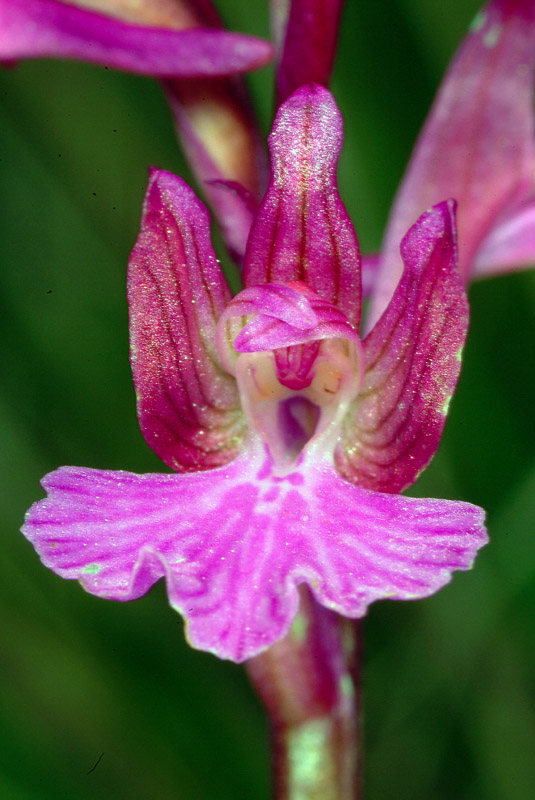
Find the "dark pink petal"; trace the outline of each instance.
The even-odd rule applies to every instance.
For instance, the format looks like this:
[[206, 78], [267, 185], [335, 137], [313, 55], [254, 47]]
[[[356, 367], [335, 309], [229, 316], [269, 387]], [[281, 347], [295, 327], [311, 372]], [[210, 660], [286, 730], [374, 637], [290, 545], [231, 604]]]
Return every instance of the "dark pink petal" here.
[[170, 173], [153, 169], [145, 200], [141, 231], [129, 263], [128, 291], [131, 333], [131, 357], [140, 427], [148, 443], [166, 464], [179, 471], [206, 469], [226, 463], [237, 454], [244, 430], [235, 381], [222, 368], [215, 346], [215, 324], [231, 297], [209, 240], [209, 222], [206, 210], [183, 181]]
[[535, 198], [530, 198], [513, 211], [503, 215], [496, 221], [489, 234], [483, 241], [477, 252], [472, 269], [472, 274], [474, 278], [507, 272], [535, 264]]
[[386, 311], [363, 343], [365, 371], [362, 387], [346, 418], [341, 443], [336, 454], [338, 468], [348, 479], [368, 488], [390, 492], [398, 492], [413, 483], [436, 451], [460, 370], [462, 349], [468, 326], [468, 304], [456, 263], [456, 247], [454, 201], [438, 205], [423, 215], [403, 239], [401, 249], [405, 270], [401, 281]]
[[31, 507], [22, 531], [35, 546], [44, 564], [66, 579], [78, 579], [89, 592], [108, 599], [131, 600], [143, 594], [160, 578], [165, 576], [170, 604], [186, 618], [188, 640], [193, 646], [239, 662], [261, 652], [287, 633], [298, 607], [297, 584], [307, 582], [321, 604], [349, 617], [363, 616], [371, 602], [382, 598], [411, 599], [430, 595], [449, 581], [453, 570], [470, 568], [477, 550], [486, 542], [482, 510], [466, 503], [415, 499], [366, 491], [343, 480], [327, 460], [277, 478], [271, 471], [271, 465], [258, 447], [222, 469], [187, 475], [141, 475], [67, 467], [48, 475], [42, 483], [49, 496]]
[[[533, 101], [535, 59], [535, 3], [531, 0], [492, 0], [476, 18], [470, 32], [447, 73], [416, 147], [393, 207], [384, 242], [382, 264], [372, 310], [371, 323], [376, 320], [388, 302], [402, 273], [398, 244], [403, 234], [419, 215], [432, 205], [450, 196], [458, 201], [460, 271], [465, 281], [472, 276], [477, 252], [482, 240], [489, 235], [502, 210], [527, 199], [534, 192], [535, 144]], [[479, 274], [485, 268], [480, 260]]]
[[244, 281], [246, 286], [274, 282], [302, 281], [327, 301], [339, 307], [352, 325], [358, 325], [360, 318], [360, 261], [357, 240], [350, 220], [338, 194], [336, 178], [336, 166], [342, 142], [342, 123], [340, 114], [330, 93], [318, 85], [304, 86], [292, 95], [280, 108], [269, 140], [272, 160], [272, 179], [250, 235], [244, 263]]
[[137, 25], [57, 0], [0, 0], [0, 60], [47, 57], [70, 58], [113, 66], [118, 69], [157, 76], [177, 76], [184, 77], [234, 74], [257, 68], [269, 62], [274, 54], [270, 43], [249, 36], [207, 29], [175, 30]]
[[287, 0], [283, 3], [278, 0], [271, 0], [273, 23], [279, 52], [276, 79], [277, 100], [279, 104], [302, 85], [312, 82], [328, 85], [335, 57], [340, 19], [344, 0]]

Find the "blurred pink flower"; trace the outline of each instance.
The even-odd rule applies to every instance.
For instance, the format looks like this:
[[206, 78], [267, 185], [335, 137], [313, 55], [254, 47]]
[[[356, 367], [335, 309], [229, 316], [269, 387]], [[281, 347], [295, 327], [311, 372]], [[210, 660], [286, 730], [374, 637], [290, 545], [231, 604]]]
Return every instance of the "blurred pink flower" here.
[[[177, 3], [172, 11], [169, 2], [142, 3], [137, 14], [128, 13], [132, 6], [120, 0], [109, 2], [94, 0], [75, 4], [58, 0], [0, 0], [0, 61], [15, 61], [20, 59], [45, 57], [70, 58], [113, 66], [118, 69], [161, 77], [198, 77], [235, 74], [262, 66], [271, 60], [273, 51], [270, 44], [254, 37], [209, 28], [193, 27], [196, 18], [187, 13], [185, 4]], [[146, 17], [153, 24], [141, 24]]]
[[365, 260], [366, 283], [372, 299], [368, 325], [373, 324], [385, 308], [402, 274], [398, 243], [408, 225], [429, 207], [447, 197], [454, 197], [458, 205], [459, 247], [459, 266], [464, 281], [521, 268], [535, 263], [535, 120], [533, 108], [535, 61], [535, 2], [531, 0], [491, 0], [475, 18], [470, 31], [447, 72], [416, 146], [391, 211], [380, 256]]

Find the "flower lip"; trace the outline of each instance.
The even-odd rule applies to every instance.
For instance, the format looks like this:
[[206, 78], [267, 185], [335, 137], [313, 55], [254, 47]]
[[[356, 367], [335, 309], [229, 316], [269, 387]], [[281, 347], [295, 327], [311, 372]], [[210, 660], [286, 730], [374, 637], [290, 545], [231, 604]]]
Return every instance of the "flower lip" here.
[[478, 549], [487, 542], [482, 510], [467, 503], [415, 498], [367, 491], [344, 480], [329, 463], [316, 460], [282, 477], [275, 475], [263, 449], [251, 443], [245, 452], [225, 467], [198, 473], [146, 475], [64, 467], [42, 480], [49, 497], [34, 504], [27, 515], [23, 533], [36, 548], [44, 564], [64, 578], [79, 580], [87, 591], [104, 598], [125, 601], [142, 596], [158, 580], [165, 577], [170, 604], [185, 617], [190, 645], [239, 662], [258, 654], [286, 634], [298, 608], [297, 584], [308, 582], [319, 604], [351, 618], [364, 616], [369, 604], [383, 598], [406, 600], [429, 596], [449, 581], [454, 570], [469, 570]]

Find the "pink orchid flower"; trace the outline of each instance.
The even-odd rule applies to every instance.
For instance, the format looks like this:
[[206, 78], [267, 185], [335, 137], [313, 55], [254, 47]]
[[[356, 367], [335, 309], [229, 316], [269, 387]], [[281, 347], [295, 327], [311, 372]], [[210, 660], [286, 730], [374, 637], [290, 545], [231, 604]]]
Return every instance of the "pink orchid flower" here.
[[369, 325], [377, 320], [389, 301], [403, 271], [398, 244], [408, 225], [429, 207], [446, 197], [454, 197], [458, 203], [459, 265], [464, 282], [518, 269], [535, 264], [535, 119], [533, 109], [535, 58], [535, 2], [531, 0], [491, 0], [476, 17], [469, 33], [447, 72], [416, 146], [392, 208], [379, 258], [365, 262], [366, 283], [373, 291]]
[[249, 236], [244, 266], [244, 290], [232, 299], [210, 243], [208, 213], [182, 179], [154, 169], [147, 190], [141, 231], [129, 264], [131, 355], [141, 429], [149, 445], [177, 474], [146, 474], [63, 467], [42, 480], [48, 496], [30, 508], [23, 530], [47, 566], [66, 579], [78, 579], [90, 593], [117, 601], [137, 598], [164, 576], [170, 603], [185, 619], [189, 643], [223, 658], [241, 661], [260, 653], [286, 634], [298, 609], [298, 584], [307, 583], [319, 604], [351, 618], [363, 616], [369, 604], [382, 598], [407, 599], [427, 597], [449, 581], [453, 570], [468, 569], [486, 538], [481, 508], [462, 502], [410, 498], [395, 494], [415, 480], [437, 447], [460, 368], [460, 355], [467, 329], [468, 306], [457, 265], [454, 202], [442, 202], [421, 216], [400, 243], [405, 272], [385, 313], [362, 343], [357, 332], [360, 319], [360, 258], [355, 232], [337, 191], [336, 167], [342, 140], [342, 120], [330, 93], [316, 84], [297, 90], [279, 110], [270, 139], [272, 178]]

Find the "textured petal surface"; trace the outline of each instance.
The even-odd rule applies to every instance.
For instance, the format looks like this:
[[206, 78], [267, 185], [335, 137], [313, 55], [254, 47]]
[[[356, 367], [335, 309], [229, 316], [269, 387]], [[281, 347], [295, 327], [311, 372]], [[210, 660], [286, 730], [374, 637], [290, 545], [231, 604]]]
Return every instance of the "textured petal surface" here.
[[[535, 59], [535, 3], [531, 0], [492, 0], [476, 18], [469, 34], [446, 76], [418, 142], [393, 207], [384, 242], [382, 263], [370, 319], [370, 326], [385, 308], [402, 273], [398, 244], [407, 229], [430, 206], [452, 196], [458, 203], [460, 273], [466, 281], [471, 277], [476, 252], [483, 238], [488, 235], [502, 209], [533, 195], [535, 162], [535, 138], [533, 108], [533, 95]], [[485, 271], [480, 261], [479, 274]]]
[[310, 329], [318, 323], [318, 317], [313, 308], [310, 301], [311, 294], [304, 286], [305, 291], [299, 291], [299, 288], [286, 284], [274, 282], [247, 288], [234, 297], [226, 310], [226, 316], [233, 317], [245, 315], [261, 314], [273, 317], [294, 327], [303, 330]]
[[450, 201], [439, 205], [422, 216], [403, 239], [401, 249], [405, 272], [392, 300], [384, 314], [363, 343], [365, 364], [363, 385], [346, 418], [341, 443], [336, 454], [338, 467], [343, 474], [360, 485], [381, 491], [397, 492], [413, 483], [436, 451], [461, 365], [461, 354], [468, 326], [468, 304], [456, 263], [454, 203]]
[[483, 241], [477, 252], [472, 269], [472, 274], [474, 278], [507, 272], [535, 264], [535, 199], [532, 197], [511, 212], [504, 214], [496, 221], [489, 234]]
[[234, 74], [262, 66], [271, 60], [274, 51], [270, 43], [251, 37], [226, 32], [200, 29], [179, 31], [132, 24], [109, 16], [55, 0], [0, 0], [0, 60], [8, 61], [29, 58], [47, 57], [72, 58], [112, 66], [118, 69], [157, 76], [175, 76], [184, 77]]
[[279, 109], [269, 141], [272, 161], [272, 180], [250, 234], [244, 264], [244, 284], [248, 286], [278, 281], [283, 282], [302, 281], [321, 296], [341, 309], [353, 325], [358, 325], [360, 318], [360, 260], [357, 240], [350, 220], [338, 194], [336, 178], [336, 166], [342, 142], [342, 123], [340, 114], [330, 93], [318, 85], [304, 86], [292, 95]]
[[277, 98], [280, 103], [301, 86], [311, 82], [328, 85], [335, 57], [340, 19], [344, 0], [290, 0], [281, 8], [280, 0], [271, 0], [273, 24], [279, 44], [279, 53], [276, 77]]
[[296, 326], [290, 322], [283, 321], [280, 317], [270, 316], [260, 313], [244, 327], [234, 342], [235, 349], [239, 352], [255, 352], [271, 350], [283, 347], [308, 343], [330, 338], [340, 338], [349, 340], [359, 344], [360, 340], [356, 331], [348, 324], [347, 320], [340, 310], [315, 294], [311, 293], [304, 297], [309, 300], [309, 308], [316, 318], [313, 324], [309, 325], [305, 328], [302, 324]]
[[287, 632], [298, 606], [297, 584], [307, 581], [320, 603], [349, 617], [362, 617], [370, 603], [381, 598], [410, 599], [428, 596], [449, 581], [452, 570], [469, 568], [477, 550], [486, 540], [481, 509], [465, 503], [415, 499], [366, 491], [344, 481], [327, 461], [277, 478], [271, 473], [270, 464], [259, 449], [216, 471], [186, 475], [143, 475], [66, 467], [48, 475], [42, 483], [50, 496], [30, 508], [23, 531], [39, 552], [43, 563], [63, 577], [80, 580], [89, 593], [120, 601], [137, 598], [164, 576], [171, 605], [187, 619], [187, 635], [191, 645], [240, 662], [266, 648]]
[[177, 470], [200, 470], [224, 464], [237, 454], [244, 428], [235, 381], [222, 369], [215, 345], [216, 322], [231, 297], [209, 240], [209, 222], [206, 210], [183, 181], [170, 173], [153, 170], [147, 191], [140, 234], [129, 263], [128, 291], [131, 332], [131, 356], [141, 430], [148, 443], [166, 464]]

